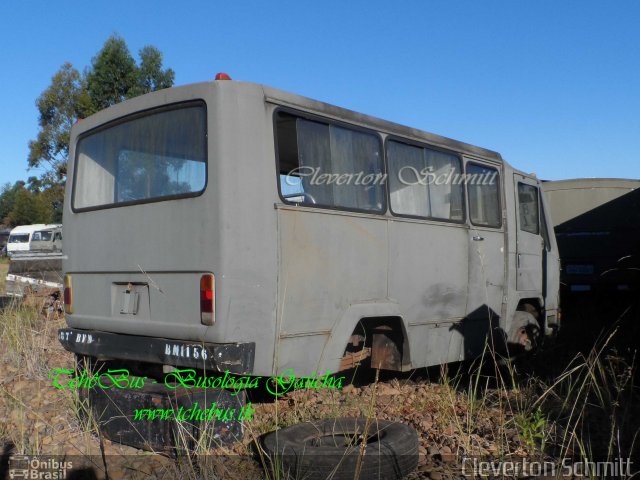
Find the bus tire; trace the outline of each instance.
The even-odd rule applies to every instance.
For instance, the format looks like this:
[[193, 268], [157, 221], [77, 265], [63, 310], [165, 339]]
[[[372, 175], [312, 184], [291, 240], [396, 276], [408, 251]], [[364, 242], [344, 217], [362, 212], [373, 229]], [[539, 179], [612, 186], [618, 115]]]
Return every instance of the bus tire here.
[[[263, 437], [262, 444], [273, 465], [296, 478], [317, 479], [352, 480], [356, 472], [360, 455], [362, 436], [365, 428], [366, 418], [331, 418], [322, 420], [297, 424], [267, 434]], [[408, 425], [396, 422], [373, 419], [369, 425], [367, 446], [361, 463], [360, 478], [401, 479], [417, 468], [419, 440], [416, 431]]]
[[527, 352], [534, 350], [537, 346], [541, 335], [539, 324], [533, 315], [525, 311], [515, 311], [511, 325], [511, 329], [508, 340], [511, 345], [523, 348]]

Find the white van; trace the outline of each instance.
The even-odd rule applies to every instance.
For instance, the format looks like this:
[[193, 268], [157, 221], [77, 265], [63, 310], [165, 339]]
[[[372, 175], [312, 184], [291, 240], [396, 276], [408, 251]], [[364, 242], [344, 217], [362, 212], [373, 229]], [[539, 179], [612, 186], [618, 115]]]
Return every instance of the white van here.
[[48, 226], [44, 224], [32, 224], [34, 225], [16, 226], [11, 232], [7, 244], [7, 255], [11, 256], [16, 252], [25, 252], [31, 250], [31, 243], [34, 232], [41, 230]]

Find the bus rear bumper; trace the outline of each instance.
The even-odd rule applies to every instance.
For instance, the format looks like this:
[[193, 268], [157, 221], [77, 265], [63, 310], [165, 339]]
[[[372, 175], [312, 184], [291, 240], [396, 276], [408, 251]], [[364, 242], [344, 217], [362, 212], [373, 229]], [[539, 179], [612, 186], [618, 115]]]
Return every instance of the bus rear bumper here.
[[[197, 388], [173, 383], [169, 385], [153, 378], [143, 377], [137, 372], [132, 376], [126, 369], [126, 381], [119, 377], [123, 370], [93, 371], [92, 359], [83, 366], [79, 364], [76, 373], [81, 380], [78, 385], [80, 398], [88, 401], [92, 417], [96, 420], [102, 434], [109, 440], [142, 449], [173, 455], [180, 451], [194, 450], [202, 441], [211, 446], [233, 443], [242, 439], [244, 431], [246, 392], [207, 387]], [[137, 361], [173, 367], [184, 367], [215, 372], [249, 375], [253, 369], [255, 343], [219, 344], [201, 343], [70, 328], [58, 330], [58, 338], [65, 349], [83, 357], [89, 357], [101, 361], [116, 360], [127, 369], [128, 361], [134, 367]], [[97, 376], [101, 379], [94, 383], [82, 381]]]
[[63, 328], [58, 331], [58, 338], [65, 349], [76, 354], [94, 357], [100, 360], [118, 359], [124, 361], [137, 361], [177, 367], [187, 367], [211, 371], [228, 372], [232, 374], [249, 375], [253, 372], [255, 352], [255, 342], [217, 344], [168, 339], [71, 328]]

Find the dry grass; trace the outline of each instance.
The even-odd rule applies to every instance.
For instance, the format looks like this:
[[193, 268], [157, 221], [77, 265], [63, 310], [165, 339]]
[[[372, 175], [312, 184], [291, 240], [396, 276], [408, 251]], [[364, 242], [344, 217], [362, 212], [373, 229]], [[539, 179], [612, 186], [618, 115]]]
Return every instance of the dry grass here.
[[[455, 471], [462, 455], [496, 459], [517, 458], [559, 459], [570, 457], [599, 460], [632, 457], [638, 450], [640, 407], [634, 377], [635, 357], [617, 355], [613, 343], [618, 333], [613, 331], [583, 353], [578, 351], [561, 365], [554, 350], [541, 352], [524, 364], [529, 371], [523, 374], [523, 363], [502, 362], [500, 368], [487, 352], [471, 370], [442, 368], [441, 372], [421, 371], [398, 379], [361, 386], [349, 385], [340, 390], [301, 390], [289, 393], [270, 403], [259, 404], [253, 421], [247, 423], [245, 438], [231, 446], [218, 449], [206, 427], [194, 453], [175, 462], [164, 457], [105, 442], [107, 455], [113, 459], [119, 451], [127, 454], [128, 467], [113, 467], [110, 478], [134, 478], [265, 478], [274, 479], [287, 478], [278, 468], [278, 460], [268, 458], [264, 453], [255, 460], [252, 444], [264, 433], [295, 423], [331, 417], [351, 416], [400, 421], [413, 426], [419, 433], [421, 445], [421, 467], [413, 478], [427, 478], [420, 473], [436, 468], [445, 473]], [[57, 343], [55, 332], [65, 323], [53, 313], [48, 315], [33, 298], [29, 303], [0, 312], [0, 359], [4, 369], [0, 376], [0, 417], [8, 419], [0, 424], [0, 440], [12, 440], [22, 454], [67, 453], [99, 456], [101, 449], [95, 421], [87, 418], [75, 391], [51, 390], [50, 368], [72, 366], [74, 358]], [[536, 364], [546, 365], [557, 362], [558, 374], [537, 374]], [[151, 459], [157, 460], [157, 468], [148, 470]], [[184, 437], [185, 446], [193, 439]], [[57, 411], [50, 412], [52, 403]]]
[[3, 295], [5, 293], [5, 289], [6, 277], [8, 271], [9, 265], [9, 260], [6, 258], [0, 258], [0, 295]]

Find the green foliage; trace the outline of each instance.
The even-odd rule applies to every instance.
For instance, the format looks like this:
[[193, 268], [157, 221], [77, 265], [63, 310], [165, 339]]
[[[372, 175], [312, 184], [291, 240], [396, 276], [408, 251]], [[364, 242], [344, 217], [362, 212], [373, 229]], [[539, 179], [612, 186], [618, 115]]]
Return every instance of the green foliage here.
[[81, 100], [84, 95], [80, 74], [70, 63], [65, 63], [52, 78], [51, 85], [41, 94], [36, 103], [39, 113], [39, 123], [40, 129], [36, 139], [29, 142], [28, 166], [33, 168], [48, 164], [49, 170], [59, 180], [63, 179], [66, 174], [66, 164], [71, 127], [78, 117]]
[[60, 191], [55, 189], [48, 189], [42, 192], [26, 187], [24, 181], [19, 181], [12, 185], [7, 183], [0, 192], [0, 223], [10, 227], [27, 224], [40, 223], [50, 223], [54, 220], [58, 222], [61, 217], [61, 211], [57, 215], [53, 203], [55, 200], [55, 195], [60, 195]]
[[41, 190], [39, 194], [43, 203], [46, 207], [49, 213], [51, 220], [47, 223], [62, 223], [62, 217], [64, 197], [64, 185], [60, 184], [51, 184]]
[[92, 67], [88, 72], [86, 76], [87, 91], [91, 100], [92, 113], [108, 107], [124, 100], [129, 97], [129, 93], [136, 86], [137, 68], [135, 61], [131, 55], [125, 41], [121, 37], [111, 36], [92, 62]]
[[544, 451], [545, 443], [548, 431], [547, 420], [544, 414], [539, 407], [529, 414], [522, 413], [515, 416], [515, 421], [519, 431], [521, 440], [530, 452], [533, 452], [537, 450]]
[[23, 181], [18, 181], [14, 184], [7, 183], [0, 190], [0, 225], [11, 227], [19, 225], [39, 223], [61, 223], [64, 193], [64, 186], [60, 184], [42, 180], [36, 177], [30, 177], [27, 184]]
[[5, 220], [13, 209], [15, 205], [17, 191], [21, 188], [24, 188], [25, 182], [19, 181], [12, 186], [9, 182], [2, 187], [2, 191], [0, 193], [0, 224], [3, 224]]
[[[51, 223], [53, 216], [52, 209], [50, 208], [49, 201], [47, 194], [38, 192], [35, 193], [25, 188], [23, 182], [18, 182], [11, 188], [3, 191], [3, 193], [0, 197], [0, 211], [9, 211], [3, 219], [3, 223], [11, 227], [19, 225], [23, 225], [39, 223]], [[5, 193], [7, 193], [7, 203], [5, 206]]]
[[[35, 140], [29, 142], [28, 168], [45, 168], [45, 173], [39, 178], [33, 177], [29, 178], [29, 190], [48, 211], [48, 217], [57, 222], [61, 221], [71, 127], [77, 120], [129, 98], [172, 86], [175, 77], [173, 69], [162, 69], [162, 53], [153, 46], [146, 46], [139, 51], [140, 62], [139, 67], [131, 55], [125, 41], [117, 35], [109, 37], [102, 48], [92, 60], [91, 66], [82, 74], [69, 63], [64, 63], [51, 79], [51, 83], [35, 102], [39, 113], [39, 131]], [[13, 208], [10, 201], [14, 193], [8, 193], [4, 201], [0, 195], [0, 221], [8, 217]], [[15, 212], [11, 219], [22, 218], [29, 211], [41, 219], [40, 206], [21, 206], [22, 213]], [[25, 223], [38, 223], [33, 219]], [[41, 192], [42, 198], [37, 197]]]
[[129, 98], [172, 86], [174, 79], [174, 73], [172, 69], [162, 70], [162, 53], [153, 46], [146, 46], [139, 51], [140, 65], [139, 67], [130, 53], [125, 41], [117, 36], [112, 36], [107, 41], [96, 57], [92, 60], [92, 66], [86, 75], [87, 92], [91, 102], [90, 111], [85, 113], [93, 113]]
[[128, 92], [128, 96], [132, 97], [158, 90], [171, 87], [173, 85], [175, 74], [172, 69], [162, 70], [162, 55], [160, 51], [152, 46], [145, 46], [139, 51], [140, 63], [137, 73], [135, 86]]

